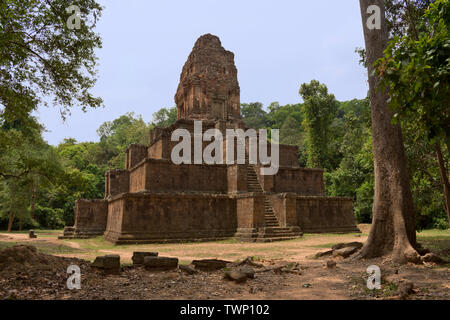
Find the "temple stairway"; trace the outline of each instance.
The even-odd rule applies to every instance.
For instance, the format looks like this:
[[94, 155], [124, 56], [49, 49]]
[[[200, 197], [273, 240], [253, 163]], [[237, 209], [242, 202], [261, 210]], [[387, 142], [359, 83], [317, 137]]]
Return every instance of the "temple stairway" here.
[[[275, 241], [296, 239], [302, 235], [298, 227], [281, 227], [277, 218], [274, 212], [272, 204], [268, 196], [264, 195], [264, 199], [265, 227], [258, 229], [257, 233], [252, 236], [252, 240], [258, 242], [270, 242]], [[256, 193], [263, 193], [263, 190], [259, 182], [255, 169], [254, 165], [247, 165], [247, 188], [249, 192]]]

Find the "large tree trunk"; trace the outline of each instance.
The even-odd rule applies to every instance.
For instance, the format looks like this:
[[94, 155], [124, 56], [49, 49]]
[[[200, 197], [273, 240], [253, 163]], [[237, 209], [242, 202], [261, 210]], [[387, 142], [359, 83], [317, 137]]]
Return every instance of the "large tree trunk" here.
[[442, 153], [441, 147], [439, 143], [435, 144], [436, 155], [438, 160], [440, 171], [441, 179], [443, 184], [443, 188], [445, 201], [445, 206], [449, 224], [450, 222], [450, 186], [448, 178], [448, 175], [444, 160]]
[[[400, 125], [391, 123], [393, 115], [387, 105], [388, 95], [383, 90], [378, 88], [379, 78], [373, 73], [375, 61], [383, 56], [383, 52], [387, 44], [387, 30], [385, 16], [384, 0], [360, 0], [361, 11], [366, 49], [366, 61], [368, 68], [372, 125], [375, 186], [372, 226], [367, 240], [358, 257], [363, 258], [371, 258], [389, 255], [392, 261], [398, 263], [405, 263], [409, 261], [420, 262], [420, 257], [416, 250], [415, 213], [412, 196], [410, 188], [403, 142]], [[380, 8], [381, 29], [368, 29], [367, 20], [372, 15], [367, 13], [368, 7], [374, 4]]]

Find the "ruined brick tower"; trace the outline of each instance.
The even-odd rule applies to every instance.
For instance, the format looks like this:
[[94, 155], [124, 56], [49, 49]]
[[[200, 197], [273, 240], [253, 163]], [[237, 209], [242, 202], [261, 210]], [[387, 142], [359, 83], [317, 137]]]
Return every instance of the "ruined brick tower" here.
[[[275, 175], [262, 175], [260, 170], [263, 166], [259, 161], [255, 164], [248, 164], [248, 147], [244, 150], [246, 158], [246, 164], [174, 164], [171, 159], [172, 148], [179, 143], [171, 140], [172, 133], [177, 129], [184, 129], [194, 133], [194, 121], [202, 120], [202, 133], [209, 129], [217, 129], [223, 133], [227, 128], [247, 129], [240, 117], [240, 91], [234, 59], [234, 54], [224, 49], [218, 37], [206, 33], [198, 39], [181, 72], [180, 81], [175, 97], [178, 113], [176, 122], [167, 128], [155, 128], [150, 132], [148, 145], [130, 145], [125, 152], [125, 169], [108, 171], [105, 176], [105, 198], [94, 200], [77, 199], [75, 209], [75, 223], [73, 227], [66, 227], [63, 238], [103, 235], [107, 240], [117, 244], [216, 240], [235, 237], [243, 241], [272, 241], [298, 238], [305, 232], [357, 232], [353, 214], [352, 199], [324, 196], [323, 169], [298, 168], [298, 147], [279, 144], [279, 169]], [[235, 160], [238, 147], [236, 143], [233, 156]], [[192, 142], [192, 155], [195, 149]], [[203, 150], [207, 144], [203, 143]]]
[[219, 38], [210, 34], [206, 34], [199, 38], [196, 42], [192, 51], [183, 67], [177, 92], [175, 96], [175, 102], [178, 110], [177, 119], [225, 120], [226, 121], [231, 121], [240, 119], [240, 90], [237, 78], [237, 70], [234, 63], [234, 55], [231, 51], [226, 51], [222, 46]]

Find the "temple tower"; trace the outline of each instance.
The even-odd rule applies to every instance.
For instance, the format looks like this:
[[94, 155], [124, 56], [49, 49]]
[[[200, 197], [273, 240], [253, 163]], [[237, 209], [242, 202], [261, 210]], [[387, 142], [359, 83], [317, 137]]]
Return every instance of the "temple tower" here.
[[200, 37], [196, 42], [182, 70], [180, 81], [175, 98], [175, 102], [177, 106], [177, 119], [212, 120], [220, 120], [229, 122], [233, 122], [240, 119], [240, 89], [237, 77], [237, 69], [234, 63], [234, 54], [226, 50], [222, 47], [220, 39], [216, 36], [207, 34]]

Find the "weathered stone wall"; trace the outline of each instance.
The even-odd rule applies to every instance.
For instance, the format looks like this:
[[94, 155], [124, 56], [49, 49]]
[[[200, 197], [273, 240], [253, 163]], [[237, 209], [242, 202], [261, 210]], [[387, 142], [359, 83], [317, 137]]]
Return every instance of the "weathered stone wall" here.
[[299, 166], [298, 153], [299, 155], [298, 147], [289, 145], [280, 144], [279, 147], [279, 158], [280, 166], [283, 167], [291, 167], [298, 168]]
[[288, 194], [285, 193], [281, 194], [276, 194], [268, 196], [270, 200], [276, 217], [281, 227], [299, 226], [298, 225], [296, 207], [296, 201], [295, 194]]
[[105, 198], [123, 193], [129, 192], [129, 183], [130, 185], [129, 176], [129, 170], [122, 170], [116, 169], [118, 170], [111, 170], [105, 173]]
[[280, 167], [278, 173], [273, 176], [273, 187], [272, 192], [282, 193], [291, 192], [303, 195], [324, 195], [323, 170], [319, 169], [292, 168]]
[[257, 166], [255, 170], [258, 176], [258, 180], [262, 188], [265, 192], [278, 193], [296, 193], [300, 195], [310, 195], [319, 196], [324, 195], [323, 169], [294, 168], [290, 167], [280, 167], [276, 175], [262, 175], [260, 171], [261, 166]]
[[132, 168], [146, 158], [147, 158], [148, 154], [148, 148], [146, 145], [132, 144], [126, 149], [125, 154], [125, 168], [128, 169]]
[[144, 162], [143, 162], [139, 165], [131, 170], [129, 174], [130, 178], [130, 188], [129, 192], [137, 192], [144, 191], [146, 187], [146, 171], [148, 166], [146, 161]]
[[[140, 166], [145, 166], [145, 190], [155, 192], [200, 192], [223, 193], [227, 193], [228, 188], [227, 177], [227, 165], [176, 165], [167, 160], [159, 160], [149, 159]], [[143, 190], [134, 190], [134, 192]]]
[[148, 148], [148, 158], [155, 159], [162, 159], [163, 155], [163, 141], [164, 140], [160, 139], [151, 144]]
[[[156, 128], [150, 132], [149, 139], [148, 158], [159, 159], [171, 159], [172, 149], [181, 141], [171, 141], [171, 137], [174, 130], [179, 129], [184, 129], [190, 132], [191, 138], [191, 161], [194, 162], [194, 120], [184, 119], [180, 119], [174, 124], [166, 128]], [[217, 129], [221, 131], [223, 140], [223, 163], [226, 164], [227, 154], [227, 144], [226, 129], [242, 129], [245, 133], [245, 128], [243, 124], [238, 122], [233, 123], [221, 121], [217, 122], [206, 120], [202, 122], [202, 134], [211, 129]], [[282, 145], [279, 145], [279, 165], [282, 167], [291, 167], [298, 168], [298, 146]], [[234, 138], [232, 158], [237, 165], [237, 157], [238, 141]], [[249, 155], [250, 140], [247, 137], [245, 145], [241, 148]], [[202, 156], [204, 150], [211, 142], [209, 141], [202, 141]], [[259, 153], [259, 145], [256, 141], [257, 151], [257, 160], [260, 164]], [[271, 154], [271, 145], [267, 144], [267, 151], [269, 158]]]
[[175, 102], [177, 106], [177, 118], [204, 119], [212, 119], [235, 120], [240, 119], [240, 90], [237, 78], [237, 70], [234, 63], [234, 55], [231, 51], [226, 51], [222, 46], [219, 38], [210, 34], [207, 34], [200, 37], [195, 44], [182, 70], [180, 77], [180, 81], [175, 98]]
[[237, 223], [238, 229], [245, 229], [260, 228], [264, 227], [265, 223], [264, 212], [264, 197], [262, 194], [250, 193], [245, 194], [236, 196], [237, 214]]
[[173, 242], [191, 240], [197, 240], [220, 239], [233, 236], [237, 228], [236, 207], [236, 200], [224, 195], [198, 194], [163, 194], [141, 193], [120, 195], [109, 202], [109, 213], [107, 229], [105, 233], [105, 239], [117, 243]]
[[227, 166], [227, 175], [228, 187], [228, 191], [230, 194], [243, 192], [247, 192], [247, 166], [245, 165], [239, 165], [235, 164], [237, 165], [231, 165]]
[[75, 237], [85, 236], [89, 236], [102, 235], [106, 229], [108, 210], [108, 204], [107, 200], [99, 199], [101, 200], [93, 200], [79, 199], [75, 201], [75, 207], [74, 212], [75, 218], [74, 231]]
[[341, 232], [360, 232], [356, 226], [355, 219], [353, 213], [353, 204], [351, 198], [317, 197], [296, 196], [296, 210], [298, 223], [303, 232], [310, 233]]

